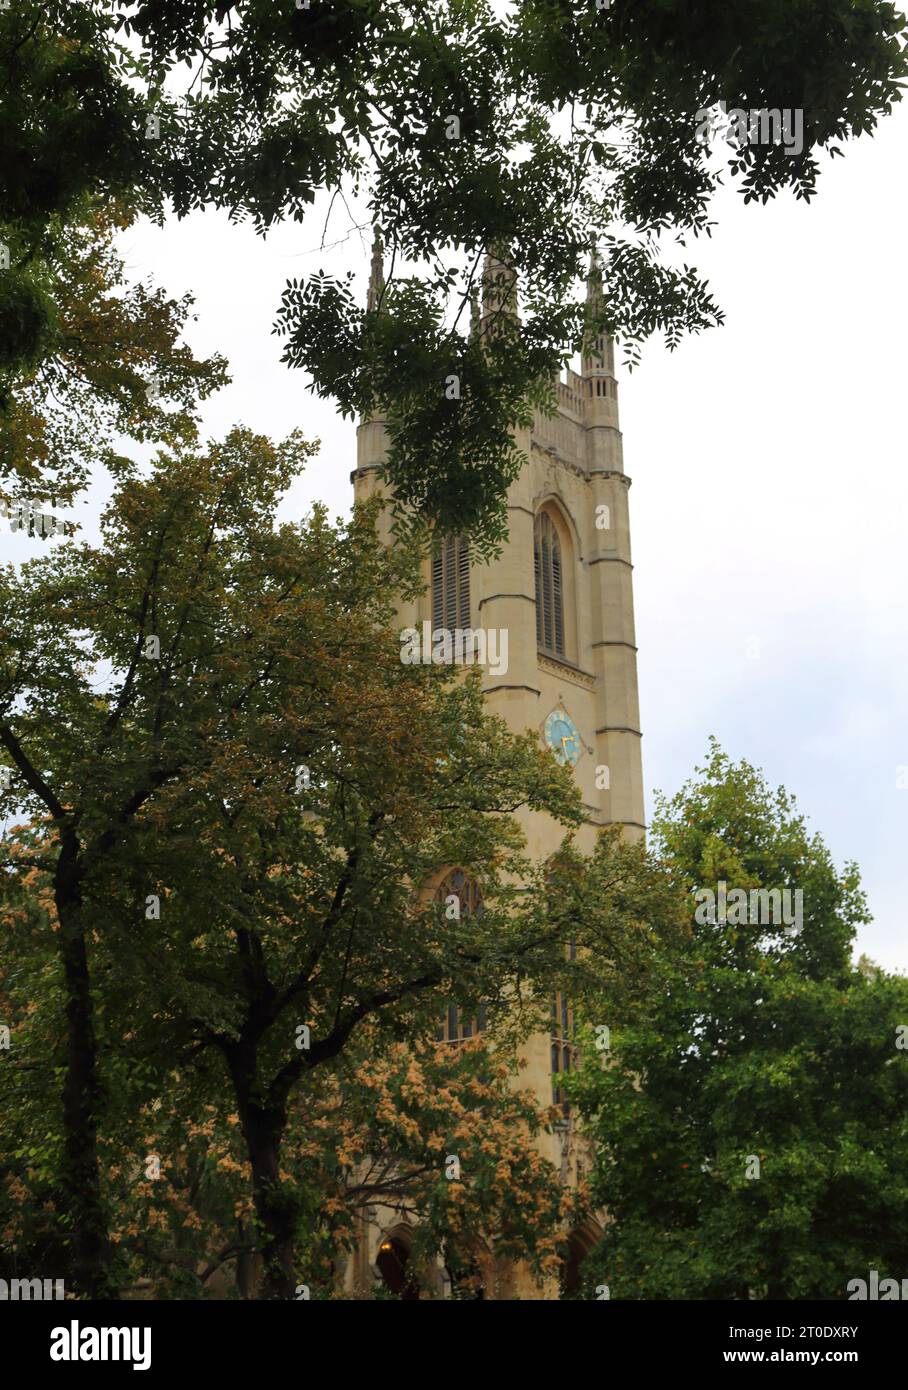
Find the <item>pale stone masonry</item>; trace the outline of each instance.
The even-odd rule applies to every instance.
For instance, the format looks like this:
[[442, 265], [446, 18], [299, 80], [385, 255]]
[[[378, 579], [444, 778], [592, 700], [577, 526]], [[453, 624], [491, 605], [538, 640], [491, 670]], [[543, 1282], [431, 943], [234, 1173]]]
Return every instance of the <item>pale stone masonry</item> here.
[[[582, 359], [581, 372], [568, 371], [566, 380], [557, 382], [557, 414], [539, 417], [515, 438], [526, 462], [508, 492], [509, 534], [498, 559], [470, 567], [471, 626], [508, 631], [508, 668], [500, 674], [483, 673], [487, 707], [516, 731], [538, 730], [541, 739], [548, 715], [564, 710], [578, 733], [580, 750], [573, 769], [591, 820], [577, 838], [581, 849], [590, 850], [598, 827], [617, 822], [635, 840], [645, 831], [628, 495], [631, 482], [624, 469], [612, 340], [601, 338], [595, 353]], [[538, 649], [533, 530], [540, 512], [549, 514], [560, 544], [563, 616], [563, 654]], [[368, 498], [380, 484], [379, 472], [388, 442], [382, 420], [369, 418], [358, 427], [357, 468], [352, 475], [357, 500]], [[552, 1102], [551, 1038], [542, 1034], [526, 1045], [521, 1084], [532, 1087], [546, 1105]], [[544, 816], [526, 813], [521, 816], [532, 856], [544, 862], [559, 845], [562, 831]], [[361, 1289], [393, 1215], [376, 1211], [376, 1221], [365, 1228], [356, 1281]], [[568, 1123], [543, 1149], [570, 1182], [575, 1169], [576, 1147]], [[400, 627], [417, 627], [432, 620], [431, 573], [427, 562], [425, 592], [419, 600], [400, 606]], [[517, 1271], [503, 1278], [497, 1296], [519, 1291], [535, 1297]], [[382, 283], [381, 252], [375, 252], [369, 304], [377, 303]], [[594, 275], [587, 293], [595, 294]]]

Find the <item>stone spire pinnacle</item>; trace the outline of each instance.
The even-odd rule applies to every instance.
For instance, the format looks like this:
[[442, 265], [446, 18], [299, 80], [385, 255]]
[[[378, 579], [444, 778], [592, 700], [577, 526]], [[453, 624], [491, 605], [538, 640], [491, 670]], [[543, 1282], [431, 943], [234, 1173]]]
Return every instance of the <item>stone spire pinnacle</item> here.
[[[585, 333], [581, 356], [581, 370], [584, 417], [588, 425], [618, 431], [618, 398], [613, 339], [598, 320], [603, 308], [603, 284], [602, 267], [595, 245], [592, 250], [586, 285], [586, 316]], [[589, 462], [591, 468], [604, 443], [604, 435], [594, 430], [590, 437], [592, 451]]]
[[602, 268], [597, 249], [594, 244], [592, 249], [586, 283], [586, 302], [590, 305], [598, 304], [602, 293]]
[[506, 253], [492, 248], [485, 256], [482, 274], [482, 319], [484, 328], [491, 321], [506, 315], [515, 321], [517, 317], [517, 298], [516, 273], [511, 265], [507, 264]]
[[376, 225], [374, 232], [370, 275], [367, 301], [367, 307], [369, 311], [377, 310], [384, 287], [383, 245], [380, 231]]
[[602, 266], [595, 244], [592, 249], [586, 283], [587, 336], [582, 349], [582, 373], [583, 377], [606, 376], [614, 380], [614, 344], [611, 335], [594, 322], [601, 311], [603, 295], [603, 285]]
[[474, 289], [470, 295], [470, 332], [469, 337], [472, 342], [479, 341], [481, 326], [480, 309], [478, 295]]

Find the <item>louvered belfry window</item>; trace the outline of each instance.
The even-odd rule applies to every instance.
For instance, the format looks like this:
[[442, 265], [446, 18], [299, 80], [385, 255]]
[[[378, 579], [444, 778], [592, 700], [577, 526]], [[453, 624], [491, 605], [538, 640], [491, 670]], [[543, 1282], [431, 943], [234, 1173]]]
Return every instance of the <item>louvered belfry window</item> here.
[[538, 648], [562, 657], [565, 651], [564, 636], [563, 573], [561, 544], [554, 524], [547, 512], [537, 515], [534, 531], [534, 550], [537, 642]]
[[439, 541], [433, 554], [432, 585], [433, 624], [435, 628], [444, 628], [451, 630], [470, 627], [470, 586], [469, 549], [466, 540], [458, 536], [446, 536]]

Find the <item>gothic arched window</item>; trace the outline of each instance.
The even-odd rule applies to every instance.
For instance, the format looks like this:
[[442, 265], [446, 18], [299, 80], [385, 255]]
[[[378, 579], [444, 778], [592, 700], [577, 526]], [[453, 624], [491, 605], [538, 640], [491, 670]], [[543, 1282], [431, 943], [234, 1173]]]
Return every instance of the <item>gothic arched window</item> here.
[[433, 626], [450, 630], [470, 628], [470, 586], [469, 549], [466, 540], [459, 536], [445, 536], [436, 541], [432, 562], [432, 604]]
[[[576, 1068], [577, 1060], [576, 1029], [573, 1006], [569, 997], [564, 991], [556, 991], [551, 1006], [551, 1063], [553, 1104], [559, 1106], [565, 1119], [571, 1115], [571, 1105], [560, 1079]], [[570, 941], [566, 948], [566, 957], [570, 962], [577, 959], [576, 943]]]
[[454, 1004], [448, 1006], [443, 1021], [436, 1027], [435, 1042], [459, 1043], [479, 1035], [484, 1031], [487, 1021], [487, 1005], [481, 1002], [474, 1012]]
[[562, 1084], [562, 1077], [574, 1070], [576, 1063], [576, 1028], [572, 1006], [565, 993], [557, 992], [552, 1002], [551, 1045], [552, 1100], [561, 1110], [564, 1117], [568, 1118], [571, 1112], [570, 1102]]
[[[460, 869], [454, 869], [442, 881], [435, 892], [435, 901], [441, 905], [452, 927], [456, 927], [458, 921], [474, 916], [482, 916], [484, 909], [482, 895], [478, 885]], [[453, 1003], [447, 1007], [445, 1016], [436, 1029], [436, 1041], [458, 1043], [480, 1034], [486, 1026], [486, 1005], [482, 1002], [474, 1009], [465, 1009]]]
[[537, 645], [541, 650], [562, 657], [565, 652], [564, 597], [564, 574], [561, 542], [555, 525], [549, 513], [544, 511], [537, 515], [534, 528], [534, 555]]

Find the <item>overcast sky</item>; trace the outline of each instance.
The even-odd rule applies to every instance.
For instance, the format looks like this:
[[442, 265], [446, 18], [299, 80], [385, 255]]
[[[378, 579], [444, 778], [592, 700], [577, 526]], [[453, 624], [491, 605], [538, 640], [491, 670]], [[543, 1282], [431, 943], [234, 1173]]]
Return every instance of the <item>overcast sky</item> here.
[[[905, 887], [908, 876], [908, 485], [905, 467], [905, 172], [908, 167], [908, 110], [901, 111], [873, 138], [852, 143], [845, 158], [824, 165], [819, 194], [809, 207], [786, 194], [767, 207], [748, 206], [729, 188], [716, 203], [717, 231], [690, 252], [727, 314], [725, 327], [686, 341], [673, 355], [653, 342], [633, 377], [621, 372], [620, 398], [626, 469], [630, 475], [644, 770], [649, 815], [654, 787], [673, 792], [703, 758], [711, 733], [734, 758], [745, 757], [793, 793], [840, 863], [852, 857], [860, 864], [875, 922], [861, 933], [859, 946], [888, 968], [908, 969]], [[285, 279], [320, 269], [367, 273], [368, 239], [354, 235], [330, 252], [319, 251], [322, 219], [280, 228], [265, 241], [215, 213], [129, 230], [122, 243], [131, 276], [152, 277], [174, 294], [193, 291], [199, 317], [189, 336], [197, 352], [223, 351], [235, 381], [204, 409], [206, 430], [217, 435], [237, 420], [277, 437], [298, 425], [321, 440], [321, 453], [287, 504], [292, 515], [321, 498], [337, 516], [350, 509], [355, 427], [305, 390], [305, 377], [280, 365], [280, 342], [269, 333]], [[337, 219], [327, 239], [344, 236], [346, 219]], [[79, 516], [97, 515], [95, 497]]]

